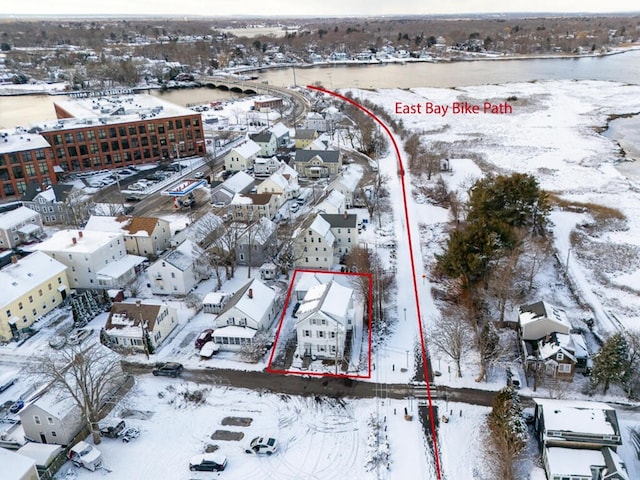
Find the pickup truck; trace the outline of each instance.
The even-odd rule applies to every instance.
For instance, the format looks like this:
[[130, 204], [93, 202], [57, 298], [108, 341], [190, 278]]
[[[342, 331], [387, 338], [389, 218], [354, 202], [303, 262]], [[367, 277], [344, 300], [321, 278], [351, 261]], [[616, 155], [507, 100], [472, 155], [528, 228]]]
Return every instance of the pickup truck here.
[[104, 437], [111, 438], [117, 438], [122, 435], [126, 428], [126, 424], [123, 420], [118, 423], [114, 425], [100, 425], [100, 435]]
[[81, 441], [71, 448], [68, 454], [68, 457], [75, 466], [86, 468], [91, 471], [94, 471], [102, 465], [102, 460], [101, 453], [98, 449], [86, 442]]

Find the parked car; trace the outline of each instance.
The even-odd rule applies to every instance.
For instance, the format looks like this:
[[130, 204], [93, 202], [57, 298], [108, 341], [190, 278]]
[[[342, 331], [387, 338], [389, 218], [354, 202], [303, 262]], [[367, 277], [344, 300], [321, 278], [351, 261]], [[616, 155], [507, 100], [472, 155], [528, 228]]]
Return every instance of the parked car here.
[[122, 442], [124, 443], [128, 443], [132, 440], [136, 438], [140, 435], [140, 432], [138, 428], [134, 427], [128, 427], [123, 433], [122, 438]]
[[163, 363], [158, 363], [155, 367], [152, 372], [154, 376], [170, 376], [174, 378], [178, 377], [182, 372], [184, 368], [182, 364], [175, 362], [167, 362]]
[[268, 437], [255, 437], [249, 444], [245, 450], [245, 453], [252, 454], [262, 454], [271, 455], [276, 452], [277, 448], [277, 443], [276, 439]]
[[196, 179], [200, 179], [204, 177], [204, 173], [202, 172], [197, 172], [194, 174], [194, 178]]
[[197, 349], [201, 349], [207, 342], [211, 341], [213, 333], [213, 329], [206, 329], [199, 334], [195, 341], [195, 348]]
[[68, 345], [78, 345], [87, 338], [91, 335], [91, 330], [83, 329], [76, 329], [67, 339]]
[[227, 460], [225, 456], [215, 453], [206, 453], [192, 457], [189, 463], [189, 469], [192, 471], [222, 471], [226, 468]]
[[9, 409], [10, 413], [18, 413], [24, 406], [24, 401], [20, 399], [18, 399], [11, 405]]
[[127, 196], [126, 198], [125, 196], [125, 201], [130, 202], [138, 202], [142, 199], [136, 196]]
[[114, 425], [100, 425], [100, 435], [104, 437], [111, 438], [117, 438], [123, 434], [126, 429], [126, 424], [123, 420]]
[[86, 442], [81, 441], [71, 448], [68, 454], [68, 458], [72, 461], [75, 466], [79, 467], [81, 466], [90, 470], [94, 471], [101, 466], [102, 462], [101, 452], [93, 446]]
[[291, 213], [292, 212], [297, 212], [299, 208], [299, 205], [296, 203], [292, 203], [290, 206]]
[[66, 345], [67, 341], [67, 340], [66, 336], [62, 335], [55, 335], [49, 339], [49, 343], [50, 347], [57, 350], [61, 349]]
[[200, 352], [200, 356], [203, 358], [210, 358], [215, 354], [217, 354], [220, 349], [220, 346], [214, 342], [212, 341], [208, 341], [210, 342], [205, 343], [201, 349]]
[[224, 208], [226, 206], [225, 202], [215, 202], [214, 204], [213, 202], [213, 207], [216, 208]]

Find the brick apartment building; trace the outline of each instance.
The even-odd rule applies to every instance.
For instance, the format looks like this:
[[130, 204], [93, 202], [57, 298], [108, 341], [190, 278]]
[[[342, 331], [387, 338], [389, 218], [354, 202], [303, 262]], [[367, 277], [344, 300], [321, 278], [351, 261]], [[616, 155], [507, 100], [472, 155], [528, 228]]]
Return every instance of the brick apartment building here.
[[67, 172], [77, 172], [118, 168], [130, 165], [147, 164], [166, 159], [205, 154], [205, 143], [200, 114], [189, 109], [169, 103], [151, 95], [141, 94], [123, 94], [119, 95], [66, 98], [53, 103], [58, 120], [43, 122], [27, 131], [21, 128], [0, 132], [0, 198], [21, 196], [31, 182], [43, 186], [56, 184], [60, 176]]

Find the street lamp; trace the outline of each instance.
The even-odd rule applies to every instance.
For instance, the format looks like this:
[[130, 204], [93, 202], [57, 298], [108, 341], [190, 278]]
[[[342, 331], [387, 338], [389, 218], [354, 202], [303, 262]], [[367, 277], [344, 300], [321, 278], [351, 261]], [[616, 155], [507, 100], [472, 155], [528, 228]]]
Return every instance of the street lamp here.
[[406, 315], [407, 311], [406, 307], [402, 310], [404, 310], [404, 318], [405, 324], [407, 319]]

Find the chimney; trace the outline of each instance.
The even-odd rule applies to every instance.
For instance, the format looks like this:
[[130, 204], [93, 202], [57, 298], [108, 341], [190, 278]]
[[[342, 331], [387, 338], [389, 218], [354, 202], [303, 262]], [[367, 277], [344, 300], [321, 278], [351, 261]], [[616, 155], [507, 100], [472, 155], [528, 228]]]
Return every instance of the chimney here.
[[252, 299], [253, 297], [253, 289], [251, 288], [249, 288], [248, 293], [248, 298]]
[[75, 245], [77, 244], [77, 239], [74, 237], [72, 237], [72, 244]]
[[348, 214], [346, 210], [345, 210], [343, 214], [344, 215], [344, 219], [347, 219]]
[[83, 238], [83, 233], [82, 231], [78, 231], [78, 234], [79, 238]]
[[18, 261], [18, 257], [16, 255], [12, 255], [11, 258], [11, 262], [12, 264], [16, 264]]

